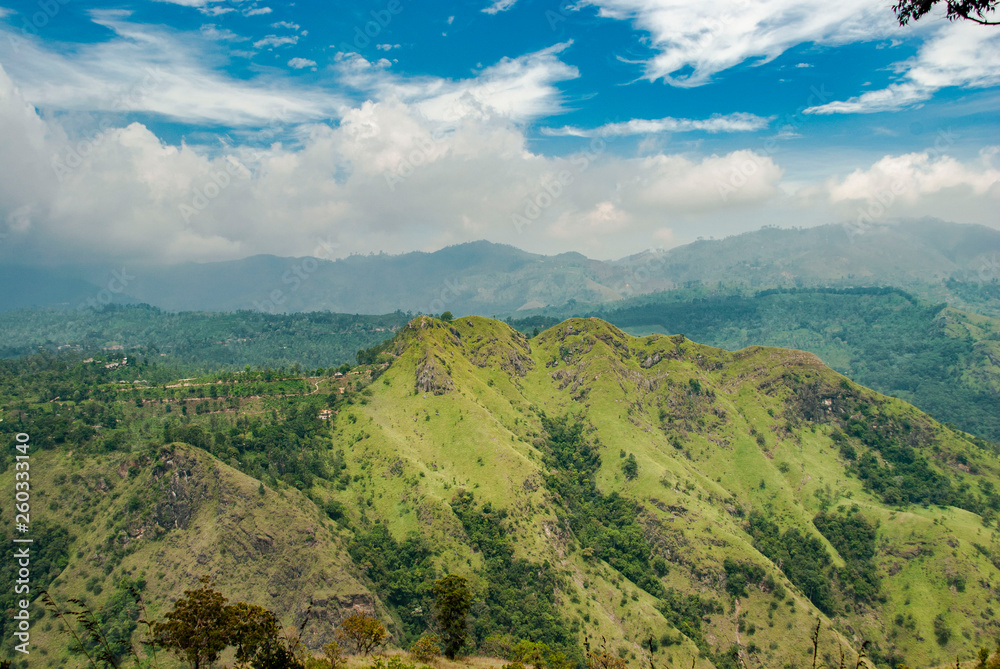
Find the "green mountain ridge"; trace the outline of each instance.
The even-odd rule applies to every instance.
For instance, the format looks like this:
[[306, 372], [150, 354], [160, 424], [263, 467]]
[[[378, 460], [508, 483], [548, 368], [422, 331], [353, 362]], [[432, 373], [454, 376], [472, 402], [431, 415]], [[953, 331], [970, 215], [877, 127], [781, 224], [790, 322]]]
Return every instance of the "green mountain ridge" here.
[[[747, 657], [764, 664], [804, 668], [811, 660], [810, 632], [822, 620], [821, 658], [872, 640], [871, 656], [881, 665], [933, 666], [972, 655], [1000, 631], [992, 611], [1000, 548], [993, 526], [1000, 501], [996, 446], [944, 427], [912, 406], [853, 384], [808, 353], [755, 346], [731, 352], [694, 343], [680, 335], [633, 337], [598, 319], [571, 319], [529, 339], [503, 323], [473, 316], [448, 322], [420, 316], [400, 331], [381, 355], [369, 384], [361, 374], [343, 396], [333, 380], [317, 379], [316, 392], [248, 405], [228, 400], [225, 380], [208, 412], [167, 412], [155, 388], [127, 390], [119, 400], [121, 440], [111, 449], [112, 434], [93, 437], [101, 458], [74, 458], [53, 443], [32, 462], [50, 478], [37, 485], [56, 506], [38, 509], [50, 523], [65, 517], [75, 467], [100, 505], [71, 512], [79, 527], [53, 592], [64, 597], [78, 590], [92, 572], [108, 586], [123, 573], [145, 571], [149, 596], [162, 604], [166, 592], [207, 571], [230, 596], [274, 607], [288, 624], [298, 619], [311, 594], [327, 603], [327, 622], [354, 604], [373, 605], [390, 623], [401, 645], [429, 625], [428, 579], [451, 572], [471, 577], [477, 596], [471, 622], [478, 646], [504, 632], [578, 653], [585, 636], [607, 638], [614, 653], [642, 663], [654, 638], [656, 663], [732, 668]], [[157, 480], [182, 481], [196, 491], [218, 480], [187, 528], [136, 524], [131, 515], [158, 517]], [[104, 573], [91, 548], [119, 533], [117, 522], [135, 548]], [[54, 410], [23, 397], [7, 402], [3, 426]], [[277, 466], [306, 456], [319, 458], [310, 477]], [[276, 576], [278, 552], [286, 565], [310, 565], [313, 572]], [[266, 534], [284, 548], [273, 555], [253, 549]], [[255, 451], [255, 439], [267, 439], [269, 421], [277, 427], [274, 446]], [[339, 411], [329, 423], [315, 419], [323, 403]], [[202, 447], [172, 445], [177, 435], [196, 438]], [[172, 458], [188, 473], [187, 479], [164, 469]], [[312, 644], [323, 638], [323, 624], [306, 630]], [[316, 594], [307, 591], [317, 572], [327, 573]], [[55, 663], [58, 638], [45, 640]], [[118, 498], [99, 486], [113, 479]], [[255, 473], [263, 484], [226, 466]]]

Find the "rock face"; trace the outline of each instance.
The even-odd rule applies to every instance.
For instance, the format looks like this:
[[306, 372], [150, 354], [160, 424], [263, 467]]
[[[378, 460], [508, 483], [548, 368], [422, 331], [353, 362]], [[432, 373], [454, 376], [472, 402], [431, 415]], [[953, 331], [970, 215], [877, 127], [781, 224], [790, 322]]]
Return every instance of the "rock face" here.
[[[44, 507], [46, 514], [61, 523], [70, 522], [81, 546], [70, 551], [64, 575], [98, 566], [109, 576], [103, 588], [112, 593], [123, 573], [147, 580], [142, 599], [158, 619], [183, 592], [196, 586], [198, 577], [206, 574], [229, 601], [247, 601], [275, 611], [284, 625], [297, 627], [306, 620], [303, 636], [308, 646], [317, 650], [333, 638], [335, 627], [350, 611], [363, 609], [391, 621], [379, 599], [364, 585], [338, 533], [339, 529], [310, 499], [293, 489], [276, 491], [222, 463], [205, 451], [183, 444], [170, 444], [140, 458], [113, 453], [111, 462], [99, 464], [101, 470], [122, 472], [126, 475], [102, 487], [98, 475], [77, 477], [77, 497], [96, 512], [68, 520]], [[60, 481], [72, 465], [55, 452], [41, 452], [32, 464], [46, 467]], [[49, 590], [60, 603], [73, 596], [80, 579], [60, 578]], [[62, 666], [59, 654], [51, 653], [49, 666]], [[82, 549], [84, 540], [92, 547]]]
[[166, 529], [187, 529], [197, 504], [208, 494], [207, 482], [191, 476], [193, 468], [197, 466], [197, 460], [180, 451], [171, 455], [163, 454], [152, 475], [159, 493], [159, 499], [154, 508], [153, 516], [157, 525]]
[[433, 354], [427, 354], [416, 369], [415, 388], [417, 392], [441, 395], [455, 388], [445, 362]]

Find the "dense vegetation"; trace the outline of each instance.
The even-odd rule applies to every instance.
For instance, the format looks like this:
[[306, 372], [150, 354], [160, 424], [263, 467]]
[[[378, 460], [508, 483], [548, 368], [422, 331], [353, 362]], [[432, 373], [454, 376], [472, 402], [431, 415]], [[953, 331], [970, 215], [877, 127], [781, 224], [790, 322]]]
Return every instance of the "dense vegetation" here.
[[226, 313], [189, 312], [171, 313], [146, 305], [111, 305], [95, 309], [69, 311], [24, 309], [0, 314], [0, 358], [22, 356], [44, 350], [76, 350], [90, 354], [121, 350], [123, 355], [143, 354], [190, 370], [241, 369], [246, 366], [280, 368], [296, 364], [309, 368], [334, 366], [354, 362], [355, 352], [390, 338], [410, 317], [401, 312], [378, 316], [341, 314], [325, 312], [286, 314], [270, 314], [253, 311]]

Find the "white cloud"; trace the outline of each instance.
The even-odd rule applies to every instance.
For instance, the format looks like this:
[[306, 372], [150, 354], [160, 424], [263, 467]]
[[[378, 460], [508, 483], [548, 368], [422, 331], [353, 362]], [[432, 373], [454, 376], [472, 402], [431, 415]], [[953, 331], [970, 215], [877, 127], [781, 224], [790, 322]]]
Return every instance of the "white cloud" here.
[[548, 228], [547, 233], [554, 238], [568, 240], [584, 237], [589, 239], [619, 233], [627, 226], [630, 218], [628, 214], [620, 209], [612, 201], [601, 201], [589, 210], [582, 212], [568, 212], [563, 214]]
[[[338, 125], [303, 125], [297, 149], [274, 145], [263, 151], [234, 145], [213, 156], [188, 146], [167, 144], [140, 123], [111, 129], [99, 137], [69, 140], [56, 119], [44, 122], [5, 76], [0, 82], [0, 221], [6, 221], [9, 237], [0, 254], [30, 254], [42, 261], [68, 261], [83, 254], [94, 262], [130, 258], [134, 263], [235, 258], [259, 253], [310, 254], [319, 239], [335, 238], [345, 253], [378, 249], [396, 252], [437, 246], [485, 237], [530, 248], [564, 249], [568, 238], [583, 251], [605, 256], [647, 246], [657, 231], [682, 225], [676, 217], [714, 209], [720, 211], [773, 197], [773, 189], [761, 185], [775, 168], [762, 168], [762, 178], [727, 203], [719, 198], [716, 183], [727, 167], [745, 158], [744, 154], [703, 158], [659, 155], [653, 158], [625, 159], [606, 152], [549, 158], [532, 152], [522, 129], [504, 115], [467, 114], [446, 122], [425, 116], [420, 104], [391, 100], [365, 103], [345, 111]], [[515, 228], [512, 217], [563, 172], [569, 180], [553, 203], [526, 229]]]
[[384, 51], [389, 51], [395, 49], [401, 48], [401, 44], [377, 44], [376, 49]]
[[12, 15], [16, 13], [12, 10], [4, 7], [0, 7], [0, 19], [2, 19]]
[[254, 42], [254, 47], [258, 48], [269, 47], [278, 47], [290, 45], [294, 45], [298, 43], [298, 36], [285, 36], [269, 35], [259, 40]]
[[966, 22], [961, 21], [945, 25], [921, 47], [916, 57], [898, 65], [897, 69], [904, 72], [902, 81], [890, 85], [885, 89], [867, 92], [845, 101], [837, 101], [807, 109], [805, 113], [820, 114], [851, 113], [870, 113], [897, 110], [929, 100], [938, 89], [953, 86], [972, 88], [983, 88], [1000, 84], [1000, 32]]
[[771, 157], [740, 149], [724, 156], [712, 155], [696, 161], [685, 156], [660, 154], [642, 159], [640, 177], [631, 185], [637, 201], [654, 208], [664, 207], [688, 213], [708, 211], [765, 201], [779, 195], [779, 184], [784, 171]]
[[634, 119], [624, 122], [607, 124], [594, 129], [583, 129], [572, 126], [564, 126], [560, 128], [542, 128], [541, 133], [551, 136], [609, 137], [676, 132], [703, 131], [712, 133], [757, 131], [766, 128], [771, 120], [747, 113], [735, 113], [726, 115], [717, 114], [705, 120], [681, 119], [669, 117], [654, 120]]
[[657, 53], [646, 65], [645, 77], [651, 80], [661, 79], [674, 86], [698, 86], [709, 82], [713, 75], [747, 61], [758, 63], [770, 61], [795, 45], [809, 42], [830, 45], [880, 39], [899, 31], [889, 7], [866, 0], [844, 0], [818, 7], [814, 0], [719, 0], [715, 2], [691, 2], [687, 0], [580, 0], [577, 6], [596, 5], [601, 16], [632, 22], [636, 28], [648, 34], [648, 43]]
[[867, 169], [858, 169], [842, 179], [832, 179], [828, 186], [830, 200], [835, 203], [876, 199], [888, 193], [893, 194], [893, 199], [905, 204], [914, 205], [924, 200], [928, 196], [937, 196], [949, 190], [959, 197], [977, 196], [989, 196], [1000, 205], [1000, 170], [993, 166], [991, 161], [1000, 147], [991, 147], [982, 151], [978, 164], [966, 164], [933, 149], [915, 153], [884, 157]]
[[243, 15], [249, 17], [253, 16], [264, 15], [272, 13], [272, 9], [269, 7], [257, 7], [253, 8], [249, 8], [243, 11]]
[[487, 118], [500, 117], [517, 122], [525, 122], [562, 111], [562, 94], [554, 84], [579, 77], [579, 71], [559, 60], [559, 54], [570, 46], [568, 42], [516, 58], [505, 58], [495, 65], [486, 68], [473, 78], [455, 81], [436, 77], [401, 77], [388, 71], [391, 64], [387, 59], [371, 62], [356, 54], [338, 54], [337, 67], [341, 81], [376, 99], [397, 99], [416, 106], [423, 115], [436, 121], [453, 122], [469, 117]]
[[[947, 203], [949, 220], [988, 220], [1000, 197], [994, 153], [985, 152], [979, 162], [957, 162], [944, 152], [891, 156], [845, 177], [813, 184], [814, 198], [784, 195], [784, 169], [770, 156], [743, 150], [712, 156], [658, 153], [640, 158], [621, 157], [610, 150], [611, 141], [595, 138], [584, 152], [560, 158], [534, 153], [522, 127], [505, 115], [469, 113], [447, 121], [424, 114], [421, 98], [372, 101], [347, 108], [336, 125], [321, 123], [301, 126], [295, 148], [274, 144], [264, 151], [236, 145], [215, 153], [165, 142], [141, 124], [110, 128], [101, 137], [69, 137], [56, 117], [45, 122], [0, 69], [0, 230], [8, 233], [0, 258], [31, 257], [41, 262], [118, 262], [127, 257], [131, 267], [157, 262], [238, 258], [258, 253], [297, 255], [313, 253], [319, 240], [334, 240], [342, 253], [428, 249], [484, 237], [538, 251], [555, 252], [570, 247], [596, 257], [622, 256], [638, 248], [683, 242], [697, 236], [746, 229], [768, 222], [795, 224], [811, 220], [830, 220], [829, 210], [849, 217], [869, 193], [904, 179], [908, 196], [899, 196], [892, 212], [936, 211], [938, 200]], [[523, 216], [529, 223], [515, 227], [515, 216]]]
[[287, 64], [294, 69], [315, 68], [317, 64], [315, 61], [303, 58], [298, 57], [291, 59]]
[[219, 6], [218, 3], [224, 0], [153, 0], [159, 2], [187, 7], [196, 8], [202, 13], [209, 16], [218, 16], [235, 11], [235, 8]]
[[299, 24], [287, 21], [280, 21], [275, 23], [271, 24], [271, 27], [276, 28], [284, 28], [297, 31], [301, 28]]
[[247, 41], [249, 38], [241, 36], [228, 29], [220, 29], [214, 24], [207, 24], [200, 27], [200, 31], [203, 36], [211, 40], [222, 41]]
[[481, 10], [484, 13], [491, 14], [491, 15], [506, 11], [512, 8], [516, 4], [517, 0], [496, 0], [493, 4]]
[[208, 16], [219, 16], [236, 11], [235, 8], [229, 7], [208, 6], [200, 9], [202, 13]]
[[187, 7], [198, 8], [208, 6], [210, 3], [222, 1], [220, 0], [155, 0], [155, 1], [169, 4], [173, 4]]
[[343, 98], [330, 92], [310, 89], [268, 76], [249, 81], [229, 78], [214, 68], [231, 54], [222, 50], [215, 39], [206, 40], [200, 32], [178, 35], [159, 28], [129, 23], [119, 15], [96, 15], [95, 20], [114, 31], [117, 37], [107, 41], [82, 45], [70, 55], [50, 50], [29, 39], [19, 40], [16, 51], [0, 27], [0, 61], [10, 76], [17, 81], [23, 97], [37, 107], [55, 111], [110, 112], [147, 112], [191, 123], [222, 124], [233, 127], [302, 122], [336, 117], [345, 104]]

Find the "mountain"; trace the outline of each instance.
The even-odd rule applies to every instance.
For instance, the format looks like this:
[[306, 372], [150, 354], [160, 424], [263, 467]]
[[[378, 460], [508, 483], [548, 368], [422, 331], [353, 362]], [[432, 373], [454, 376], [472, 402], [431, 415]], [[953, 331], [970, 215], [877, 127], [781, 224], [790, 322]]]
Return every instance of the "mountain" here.
[[[731, 669], [747, 659], [769, 666], [803, 666], [813, 630], [820, 622], [819, 658], [836, 664], [839, 652], [870, 640], [869, 657], [881, 666], [932, 666], [968, 658], [996, 637], [997, 621], [991, 608], [1000, 558], [994, 527], [1000, 503], [997, 446], [947, 428], [904, 402], [858, 386], [807, 353], [756, 346], [733, 352], [694, 343], [681, 335], [633, 337], [599, 319], [571, 319], [530, 339], [501, 323], [476, 316], [448, 322], [420, 316], [372, 355], [376, 363], [341, 378], [297, 379], [261, 371], [164, 383], [153, 364], [141, 359], [117, 366], [43, 357], [0, 363], [1, 432], [28, 431], [36, 444], [31, 465], [38, 478], [32, 518], [66, 546], [53, 562], [51, 590], [60, 600], [82, 593], [94, 607], [106, 607], [122, 578], [142, 579], [152, 614], [161, 614], [186, 580], [207, 572], [228, 596], [268, 605], [288, 624], [301, 621], [309, 596], [324, 603], [322, 620], [305, 628], [314, 646], [329, 636], [329, 622], [354, 605], [374, 607], [405, 645], [430, 623], [430, 582], [447, 572], [469, 576], [477, 594], [470, 622], [478, 648], [500, 652], [519, 637], [547, 643], [578, 658], [585, 637], [607, 639], [609, 651], [637, 665], [646, 663], [650, 639], [657, 664]], [[60, 666], [65, 656], [52, 627], [41, 666]], [[0, 485], [13, 486], [12, 455], [6, 453]], [[331, 421], [317, 419], [322, 406], [337, 411]]]
[[735, 351], [755, 344], [800, 349], [817, 354], [825, 363], [859, 383], [906, 400], [936, 417], [987, 439], [1000, 440], [1000, 418], [996, 410], [1000, 384], [1000, 320], [921, 300], [897, 288], [801, 288], [746, 291], [702, 287], [697, 289], [681, 289], [587, 307], [581, 305], [545, 310], [510, 321], [524, 332], [572, 316], [598, 316], [634, 334], [682, 333], [697, 341]]
[[[1000, 231], [982, 226], [953, 224], [931, 219], [865, 226], [826, 225], [799, 229], [768, 228], [719, 240], [702, 240], [666, 251], [649, 251], [616, 261], [594, 261], [574, 252], [549, 257], [483, 241], [457, 245], [431, 253], [355, 256], [337, 260], [257, 256], [235, 261], [117, 269], [118, 278], [107, 275], [107, 268], [74, 270], [86, 287], [68, 297], [64, 286], [38, 267], [11, 268], [0, 284], [0, 311], [23, 306], [78, 306], [82, 294], [99, 302], [144, 302], [169, 311], [231, 311], [250, 309], [268, 313], [314, 311], [381, 315], [395, 311], [497, 315], [570, 302], [601, 303], [697, 283], [751, 287], [889, 285], [903, 287], [935, 301], [954, 301], [958, 306], [976, 304], [975, 310], [1000, 316], [1000, 263]], [[26, 276], [39, 277], [29, 300], [12, 287]], [[114, 285], [117, 291], [95, 288]], [[983, 287], [997, 293], [984, 296]]]
[[[475, 241], [429, 253], [416, 252], [397, 256], [384, 255], [352, 256], [335, 261], [306, 258], [252, 257], [237, 261], [142, 268], [127, 286], [128, 294], [138, 300], [168, 310], [231, 311], [246, 309], [272, 313], [328, 310], [341, 313], [380, 314], [401, 310], [414, 312], [475, 311], [487, 314], [512, 312], [523, 306], [542, 306], [578, 298], [597, 302], [619, 297], [612, 286], [622, 275], [613, 268], [573, 252], [551, 257], [532, 254], [508, 246]], [[656, 288], [670, 287], [668, 283], [656, 282]]]
[[985, 226], [957, 224], [926, 218], [875, 224], [859, 227], [848, 224], [835, 224], [793, 229], [767, 228], [718, 240], [703, 240], [670, 250], [659, 263], [649, 254], [628, 259], [633, 264], [643, 258], [652, 268], [661, 265], [663, 274], [678, 285], [694, 282], [763, 287], [806, 285], [888, 285], [900, 287], [934, 285], [951, 278], [966, 282], [994, 282], [1000, 278], [1000, 266], [994, 268], [993, 254], [1000, 253], [1000, 231]]

